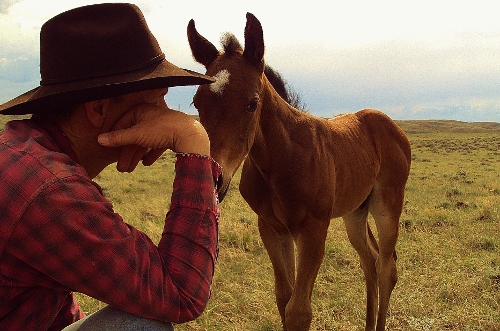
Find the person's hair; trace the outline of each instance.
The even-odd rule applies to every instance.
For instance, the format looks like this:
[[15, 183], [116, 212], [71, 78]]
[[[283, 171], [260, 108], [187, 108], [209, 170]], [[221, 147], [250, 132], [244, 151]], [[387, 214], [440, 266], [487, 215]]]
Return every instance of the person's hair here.
[[62, 120], [66, 120], [70, 118], [78, 105], [72, 104], [74, 105], [70, 105], [63, 107], [55, 107], [48, 111], [38, 112], [34, 112], [32, 116], [33, 119], [38, 120], [48, 121], [53, 123], [57, 123]]

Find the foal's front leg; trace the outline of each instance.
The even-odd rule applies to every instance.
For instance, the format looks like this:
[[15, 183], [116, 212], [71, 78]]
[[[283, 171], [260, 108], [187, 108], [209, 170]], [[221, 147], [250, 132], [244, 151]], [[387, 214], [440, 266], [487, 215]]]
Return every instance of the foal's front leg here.
[[323, 221], [311, 218], [299, 224], [301, 224], [294, 235], [297, 246], [297, 276], [295, 282], [294, 291], [290, 300], [286, 308], [285, 319], [285, 330], [292, 331], [308, 331], [312, 320], [311, 297], [315, 281], [324, 256], [325, 243], [329, 220]]
[[293, 238], [289, 232], [284, 226], [280, 224], [278, 220], [272, 217], [272, 226], [269, 222], [271, 217], [268, 217], [269, 221], [264, 220], [260, 215], [258, 219], [259, 231], [262, 239], [273, 266], [275, 281], [275, 291], [276, 301], [284, 329], [286, 331], [285, 320], [285, 308], [293, 292], [293, 286], [295, 279], [295, 269], [294, 246]]

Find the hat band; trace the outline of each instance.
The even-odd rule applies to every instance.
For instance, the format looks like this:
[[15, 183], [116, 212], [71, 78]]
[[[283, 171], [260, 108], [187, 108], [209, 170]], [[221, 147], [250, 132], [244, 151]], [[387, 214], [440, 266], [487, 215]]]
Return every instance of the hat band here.
[[93, 74], [89, 74], [84, 76], [74, 77], [53, 78], [49, 79], [43, 79], [39, 82], [41, 86], [53, 85], [62, 83], [66, 83], [83, 80], [96, 78], [115, 75], [123, 74], [143, 69], [149, 66], [162, 61], [165, 59], [164, 53], [160, 53], [160, 54], [146, 62], [138, 65], [121, 70], [114, 70], [107, 72], [101, 72]]

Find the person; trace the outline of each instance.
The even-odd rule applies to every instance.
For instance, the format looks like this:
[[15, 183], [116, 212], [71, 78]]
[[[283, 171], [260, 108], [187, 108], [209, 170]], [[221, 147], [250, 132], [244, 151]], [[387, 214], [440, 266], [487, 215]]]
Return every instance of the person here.
[[[8, 121], [0, 137], [0, 271], [0, 330], [112, 330], [172, 330], [172, 323], [182, 323], [197, 318], [204, 310], [211, 294], [211, 284], [218, 251], [218, 224], [219, 212], [216, 188], [222, 169], [210, 156], [210, 143], [204, 128], [191, 116], [168, 108], [163, 97], [171, 86], [213, 83], [212, 77], [181, 69], [167, 61], [138, 7], [131, 4], [98, 4], [72, 9], [48, 20], [40, 30], [40, 86], [0, 105], [0, 114], [24, 114], [30, 117]], [[118, 215], [93, 179], [107, 166], [116, 162], [118, 171], [131, 173], [141, 161], [146, 166], [153, 164], [168, 148], [176, 153], [175, 175], [171, 200], [160, 241], [156, 246], [148, 236], [127, 223]], [[73, 292], [81, 292], [110, 305], [86, 318], [74, 297]]]

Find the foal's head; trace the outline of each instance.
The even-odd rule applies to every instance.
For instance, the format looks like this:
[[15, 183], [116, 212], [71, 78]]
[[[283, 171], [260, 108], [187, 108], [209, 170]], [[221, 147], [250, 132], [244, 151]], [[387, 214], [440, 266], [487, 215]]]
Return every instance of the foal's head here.
[[193, 19], [188, 24], [188, 38], [194, 59], [206, 67], [206, 74], [215, 77], [216, 82], [209, 85], [203, 85], [199, 87], [194, 97], [194, 105], [198, 110], [201, 122], [204, 126], [210, 138], [212, 156], [224, 169], [223, 183], [221, 189], [221, 197], [225, 194], [232, 177], [248, 153], [254, 140], [261, 109], [261, 94], [263, 85], [264, 59], [264, 47], [262, 27], [259, 21], [251, 14], [247, 12], [247, 21], [245, 29], [245, 45], [244, 50], [234, 36], [227, 33], [222, 39], [224, 51], [219, 52], [215, 46], [197, 32]]

